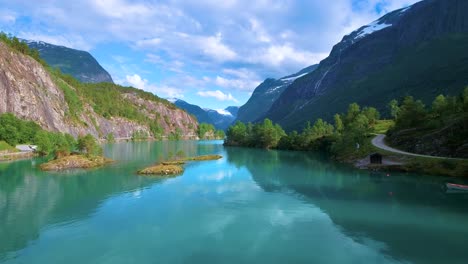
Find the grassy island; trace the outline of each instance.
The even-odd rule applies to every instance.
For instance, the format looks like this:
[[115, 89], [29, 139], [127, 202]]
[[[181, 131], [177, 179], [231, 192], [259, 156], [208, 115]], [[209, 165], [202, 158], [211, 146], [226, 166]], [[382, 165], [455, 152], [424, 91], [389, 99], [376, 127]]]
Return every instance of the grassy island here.
[[[78, 140], [74, 143], [69, 144], [65, 141], [57, 146], [54, 152], [55, 156], [55, 159], [41, 165], [40, 168], [45, 171], [74, 169], [81, 168], [86, 169], [99, 167], [114, 162], [112, 160], [102, 156], [102, 148], [93, 136], [88, 134], [89, 135], [78, 137]], [[75, 148], [78, 152], [78, 154], [70, 154]]]
[[182, 158], [174, 160], [164, 161], [160, 163], [147, 168], [141, 170], [136, 173], [143, 175], [151, 175], [164, 176], [177, 175], [182, 173], [185, 169], [180, 165], [184, 165], [187, 161], [200, 161], [217, 160], [223, 157], [220, 155], [204, 155], [200, 156], [186, 158]]
[[180, 165], [166, 164], [157, 164], [159, 165], [152, 166], [139, 171], [138, 170], [138, 174], [147, 175], [158, 175], [162, 176], [173, 175], [181, 174], [184, 170]]
[[73, 155], [65, 156], [40, 165], [40, 168], [45, 171], [55, 171], [71, 169], [84, 168], [84, 169], [100, 167], [113, 162], [113, 160], [100, 156]]

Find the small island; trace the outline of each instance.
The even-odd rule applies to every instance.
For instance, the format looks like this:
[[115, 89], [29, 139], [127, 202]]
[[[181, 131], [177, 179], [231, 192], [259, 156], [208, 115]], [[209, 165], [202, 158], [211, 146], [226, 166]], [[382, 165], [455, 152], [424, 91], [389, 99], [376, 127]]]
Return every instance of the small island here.
[[[98, 144], [96, 140], [92, 135], [89, 134], [82, 137], [80, 136], [75, 144], [64, 144], [64, 146], [55, 150], [55, 159], [40, 165], [41, 170], [48, 171], [57, 171], [71, 169], [86, 169], [100, 167], [113, 162], [111, 159], [102, 156], [102, 147]], [[71, 149], [75, 148], [79, 151], [77, 153], [71, 154]]]
[[175, 160], [164, 161], [160, 163], [150, 167], [141, 170], [136, 173], [143, 175], [171, 176], [176, 175], [183, 173], [184, 169], [182, 165], [189, 161], [200, 161], [217, 160], [223, 157], [220, 155], [204, 155], [200, 156], [185, 158], [179, 158]]
[[181, 174], [184, 170], [183, 166], [178, 165], [168, 164], [162, 164], [164, 163], [146, 168], [142, 170], [138, 171], [138, 174], [147, 175], [158, 175], [162, 176], [173, 175]]
[[40, 165], [40, 168], [45, 171], [55, 171], [81, 168], [85, 169], [99, 167], [113, 162], [113, 160], [107, 158], [102, 156], [96, 156], [76, 155], [71, 155], [60, 158], [51, 161]]

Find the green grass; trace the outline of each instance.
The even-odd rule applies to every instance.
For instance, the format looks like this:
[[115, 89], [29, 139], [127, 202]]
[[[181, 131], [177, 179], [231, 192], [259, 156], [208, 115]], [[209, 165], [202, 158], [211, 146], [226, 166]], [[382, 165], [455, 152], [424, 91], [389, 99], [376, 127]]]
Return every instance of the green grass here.
[[378, 120], [375, 125], [374, 128], [374, 132], [377, 134], [386, 134], [386, 133], [390, 128], [394, 126], [395, 122], [392, 120]]
[[17, 149], [11, 146], [7, 143], [4, 141], [0, 141], [0, 151], [1, 151], [17, 152], [18, 151]]
[[54, 78], [56, 83], [63, 92], [64, 93], [65, 101], [66, 101], [69, 108], [67, 114], [70, 117], [75, 121], [79, 121], [79, 115], [82, 111], [83, 109], [83, 105], [76, 91], [70, 87], [67, 83], [60, 79], [56, 78]]

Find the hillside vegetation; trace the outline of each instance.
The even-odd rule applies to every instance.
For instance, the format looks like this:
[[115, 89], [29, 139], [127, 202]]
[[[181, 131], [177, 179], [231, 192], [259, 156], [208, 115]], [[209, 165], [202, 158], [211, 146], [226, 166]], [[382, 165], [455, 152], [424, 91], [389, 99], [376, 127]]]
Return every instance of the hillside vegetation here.
[[[282, 127], [268, 119], [256, 124], [238, 122], [228, 129], [224, 145], [274, 149], [308, 151], [324, 151], [337, 160], [352, 162], [362, 158], [377, 150], [372, 145], [370, 139], [377, 133], [387, 133], [391, 145], [400, 149], [416, 153], [435, 156], [468, 158], [468, 87], [460, 96], [448, 97], [440, 95], [435, 98], [430, 108], [426, 108], [420, 100], [415, 100], [409, 96], [404, 99], [401, 104], [396, 100], [392, 100], [387, 106], [395, 120], [380, 120], [380, 114], [378, 110], [372, 107], [362, 107], [355, 103], [350, 104], [346, 113], [334, 115], [334, 120], [333, 124], [319, 118], [312, 126], [308, 121], [301, 132], [293, 131], [286, 135]], [[449, 175], [465, 175], [468, 162], [441, 159], [437, 160], [432, 159], [412, 158], [402, 169], [423, 171], [429, 173], [439, 173]]]
[[[24, 78], [28, 83], [27, 87], [20, 87], [6, 79], [3, 93], [13, 95], [6, 98], [8, 107], [4, 112], [10, 112], [28, 119], [34, 120], [43, 127], [69, 133], [75, 136], [90, 133], [97, 137], [105, 137], [112, 133], [115, 138], [124, 137], [153, 138], [157, 139], [168, 138], [195, 138], [198, 125], [195, 119], [166, 100], [160, 98], [154, 94], [130, 87], [125, 87], [111, 83], [82, 83], [70, 75], [64, 74], [57, 68], [53, 68], [40, 58], [38, 52], [29, 48], [24, 42], [1, 33], [0, 41], [5, 43], [10, 49], [30, 57], [39, 62], [46, 71], [45, 76], [25, 75], [17, 70], [15, 63], [22, 64], [21, 67], [32, 67], [31, 71], [42, 71], [38, 65], [20, 56], [13, 56], [5, 50], [6, 58], [5, 70], [15, 75], [15, 79]], [[35, 98], [30, 98], [30, 103], [23, 105], [23, 99], [24, 93]], [[27, 108], [32, 105], [49, 106], [31, 111]], [[43, 87], [43, 80], [36, 78], [50, 78], [48, 87]], [[66, 105], [60, 103], [64, 98]], [[49, 96], [49, 89], [53, 96]], [[52, 108], [51, 103], [57, 105]], [[55, 92], [59, 88], [59, 93]], [[16, 107], [21, 104], [21, 108]]]
[[426, 107], [420, 100], [415, 101], [412, 97], [408, 96], [400, 104], [396, 101], [391, 102], [392, 113], [396, 119], [396, 123], [393, 129], [389, 130], [388, 135], [388, 142], [393, 146], [406, 151], [421, 154], [438, 156], [464, 158], [468, 158], [468, 88], [466, 88], [463, 93], [458, 96], [448, 97], [441, 95], [437, 96], [430, 107]]

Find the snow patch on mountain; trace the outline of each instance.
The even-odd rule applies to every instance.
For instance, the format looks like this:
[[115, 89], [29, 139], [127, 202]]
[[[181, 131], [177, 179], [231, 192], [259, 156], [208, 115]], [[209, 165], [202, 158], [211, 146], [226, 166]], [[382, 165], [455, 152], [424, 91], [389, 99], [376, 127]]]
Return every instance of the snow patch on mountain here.
[[215, 111], [216, 111], [220, 114], [226, 116], [233, 116], [230, 112], [224, 109], [215, 109]]
[[174, 104], [175, 102], [179, 100], [180, 99], [174, 98], [167, 98], [166, 100]]
[[306, 75], [307, 74], [308, 74], [308, 72], [300, 75], [287, 78], [283, 78], [279, 80], [286, 81], [291, 81], [291, 82], [297, 79]]
[[409, 6], [407, 7], [402, 9], [398, 12], [401, 14], [405, 12], [411, 8], [413, 6]]
[[364, 26], [364, 28], [358, 32], [354, 40], [360, 39], [364, 37], [374, 33], [388, 27], [392, 26], [392, 24], [386, 24], [377, 20], [368, 25]]

